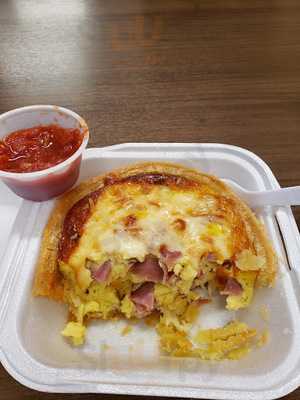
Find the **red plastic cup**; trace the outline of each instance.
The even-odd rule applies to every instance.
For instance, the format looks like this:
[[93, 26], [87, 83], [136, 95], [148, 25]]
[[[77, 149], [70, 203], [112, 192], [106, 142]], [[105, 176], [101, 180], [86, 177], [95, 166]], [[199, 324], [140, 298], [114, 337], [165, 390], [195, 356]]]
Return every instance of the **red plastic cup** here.
[[41, 125], [48, 125], [53, 124], [58, 125], [64, 128], [77, 128], [82, 132], [83, 138], [81, 145], [68, 159], [52, 167], [40, 171], [32, 172], [25, 172], [17, 173], [0, 170], [0, 178], [11, 190], [22, 198], [34, 201], [44, 201], [59, 195], [71, 188], [76, 182], [79, 176], [82, 154], [88, 144], [89, 132], [87, 124], [79, 115], [72, 111], [61, 107], [50, 105], [36, 105], [16, 109], [0, 115], [0, 139], [15, 131], [30, 128]]

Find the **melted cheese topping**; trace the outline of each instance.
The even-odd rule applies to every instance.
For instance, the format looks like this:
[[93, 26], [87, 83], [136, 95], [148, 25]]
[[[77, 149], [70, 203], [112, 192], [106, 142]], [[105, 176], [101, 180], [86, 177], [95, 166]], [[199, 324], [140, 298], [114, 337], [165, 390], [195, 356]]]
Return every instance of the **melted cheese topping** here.
[[226, 220], [213, 215], [216, 208], [216, 200], [211, 196], [203, 196], [195, 190], [177, 190], [164, 186], [153, 186], [146, 190], [138, 184], [127, 184], [108, 188], [99, 199], [91, 216], [87, 222], [78, 246], [70, 257], [69, 264], [76, 269], [83, 269], [87, 259], [96, 262], [100, 262], [110, 258], [121, 260], [137, 259], [142, 261], [148, 253], [159, 256], [161, 246], [165, 244], [170, 251], [181, 251], [183, 258], [188, 259], [190, 265], [197, 269], [202, 255], [206, 252], [214, 252], [217, 256], [220, 263], [232, 256], [231, 230]]

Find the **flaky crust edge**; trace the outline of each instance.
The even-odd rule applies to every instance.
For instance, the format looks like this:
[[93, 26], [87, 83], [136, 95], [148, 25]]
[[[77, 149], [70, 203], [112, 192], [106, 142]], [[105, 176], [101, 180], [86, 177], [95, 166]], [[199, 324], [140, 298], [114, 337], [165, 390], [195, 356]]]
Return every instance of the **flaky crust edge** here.
[[90, 193], [104, 186], [105, 179], [119, 179], [141, 173], [163, 173], [181, 176], [211, 185], [219, 192], [234, 200], [234, 205], [242, 216], [244, 221], [248, 227], [253, 239], [258, 245], [259, 251], [265, 253], [267, 269], [260, 273], [257, 282], [258, 286], [273, 286], [275, 279], [277, 268], [277, 257], [267, 236], [264, 226], [246, 204], [237, 197], [232, 190], [219, 179], [211, 175], [205, 174], [200, 171], [176, 164], [161, 162], [146, 162], [132, 165], [117, 169], [112, 172], [86, 180], [70, 191], [61, 196], [56, 202], [43, 233], [40, 251], [37, 264], [33, 288], [33, 294], [36, 296], [45, 296], [58, 301], [63, 301], [63, 286], [62, 277], [58, 269], [57, 259], [58, 245], [62, 226], [66, 215], [69, 209], [79, 200]]

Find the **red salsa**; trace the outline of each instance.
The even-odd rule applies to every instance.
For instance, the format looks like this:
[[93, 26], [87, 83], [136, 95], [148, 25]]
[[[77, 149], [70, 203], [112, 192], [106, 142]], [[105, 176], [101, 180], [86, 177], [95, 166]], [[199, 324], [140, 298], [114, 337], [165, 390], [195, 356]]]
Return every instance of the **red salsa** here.
[[55, 124], [44, 126], [37, 126], [32, 128], [16, 131], [11, 133], [0, 141], [0, 170], [11, 172], [31, 172], [43, 170], [56, 165], [62, 162], [71, 156], [81, 145], [83, 138], [81, 131], [77, 129], [64, 128]]

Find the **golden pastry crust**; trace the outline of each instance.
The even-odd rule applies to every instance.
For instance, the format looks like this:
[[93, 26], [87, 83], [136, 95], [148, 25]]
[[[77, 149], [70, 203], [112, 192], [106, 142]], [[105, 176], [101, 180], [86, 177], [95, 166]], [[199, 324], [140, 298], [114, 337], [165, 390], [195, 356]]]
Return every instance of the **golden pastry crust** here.
[[[213, 191], [219, 193], [225, 203], [224, 207], [229, 206], [241, 219], [247, 232], [247, 236], [257, 255], [265, 256], [267, 268], [259, 273], [256, 283], [260, 286], [272, 286], [276, 275], [277, 259], [266, 233], [264, 227], [245, 203], [240, 200], [222, 181], [215, 177], [181, 165], [158, 162], [149, 162], [147, 163], [141, 163], [116, 170], [108, 174], [92, 178], [84, 182], [58, 199], [49, 219], [43, 234], [41, 248], [37, 266], [33, 291], [34, 295], [45, 296], [57, 300], [63, 300], [63, 279], [58, 267], [59, 243], [65, 218], [70, 209], [80, 200], [94, 192], [123, 179], [137, 175], [150, 173], [177, 176], [186, 180], [190, 180], [200, 185], [203, 184], [210, 187]], [[241, 250], [244, 248], [241, 243]]]

